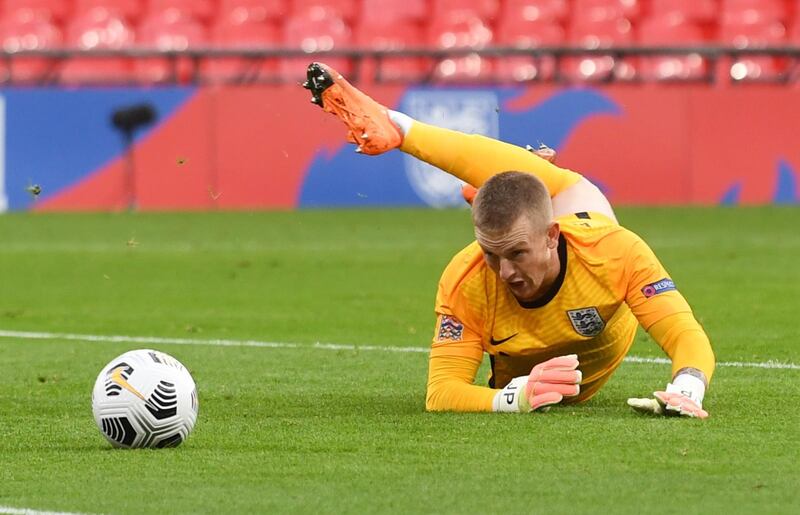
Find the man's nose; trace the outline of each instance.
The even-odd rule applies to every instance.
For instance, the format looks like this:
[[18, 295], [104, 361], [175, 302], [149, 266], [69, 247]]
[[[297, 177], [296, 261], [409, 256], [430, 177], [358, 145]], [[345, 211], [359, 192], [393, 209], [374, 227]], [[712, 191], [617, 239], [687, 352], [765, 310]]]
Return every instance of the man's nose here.
[[499, 267], [499, 275], [502, 281], [508, 281], [514, 274], [515, 270], [513, 264], [508, 260], [500, 258]]

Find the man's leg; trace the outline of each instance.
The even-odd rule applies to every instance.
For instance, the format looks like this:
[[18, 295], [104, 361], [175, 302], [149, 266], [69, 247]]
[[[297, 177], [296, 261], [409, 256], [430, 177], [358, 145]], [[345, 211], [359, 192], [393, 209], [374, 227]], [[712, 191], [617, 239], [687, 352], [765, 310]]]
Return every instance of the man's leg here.
[[307, 72], [308, 80], [303, 85], [312, 92], [312, 101], [342, 120], [348, 127], [348, 140], [358, 145], [357, 151], [372, 155], [378, 154], [397, 148], [447, 172], [475, 187], [479, 187], [493, 175], [506, 171], [519, 171], [531, 173], [544, 182], [553, 197], [577, 183], [583, 178], [579, 174], [557, 166], [521, 147], [478, 135], [470, 135], [418, 122], [401, 113], [390, 111], [347, 82], [338, 72], [320, 63], [312, 63]]

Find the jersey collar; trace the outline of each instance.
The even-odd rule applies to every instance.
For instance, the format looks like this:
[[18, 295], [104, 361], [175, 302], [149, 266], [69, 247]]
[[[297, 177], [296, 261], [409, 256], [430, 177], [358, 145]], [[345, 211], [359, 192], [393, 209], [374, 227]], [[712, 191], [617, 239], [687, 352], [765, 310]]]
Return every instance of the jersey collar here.
[[558, 293], [563, 283], [566, 274], [567, 264], [567, 255], [566, 240], [563, 233], [559, 235], [558, 254], [560, 265], [559, 274], [550, 288], [545, 294], [538, 298], [531, 301], [520, 301], [515, 298], [521, 307], [528, 309], [543, 307], [551, 301]]

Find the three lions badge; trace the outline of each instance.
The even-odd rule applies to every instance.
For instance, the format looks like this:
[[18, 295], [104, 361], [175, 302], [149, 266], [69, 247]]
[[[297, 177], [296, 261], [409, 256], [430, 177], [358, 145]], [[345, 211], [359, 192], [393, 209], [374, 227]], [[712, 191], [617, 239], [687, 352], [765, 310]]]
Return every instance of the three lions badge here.
[[582, 336], [589, 337], [593, 337], [599, 335], [605, 327], [605, 323], [598, 311], [596, 307], [588, 307], [566, 311], [571, 323], [575, 331]]

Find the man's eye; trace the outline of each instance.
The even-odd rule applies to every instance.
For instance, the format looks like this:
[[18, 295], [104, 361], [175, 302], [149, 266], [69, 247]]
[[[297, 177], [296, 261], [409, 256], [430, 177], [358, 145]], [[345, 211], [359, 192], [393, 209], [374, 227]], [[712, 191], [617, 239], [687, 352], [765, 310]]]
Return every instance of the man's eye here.
[[514, 250], [511, 255], [512, 259], [516, 259], [522, 257], [525, 253], [525, 251], [521, 250]]

